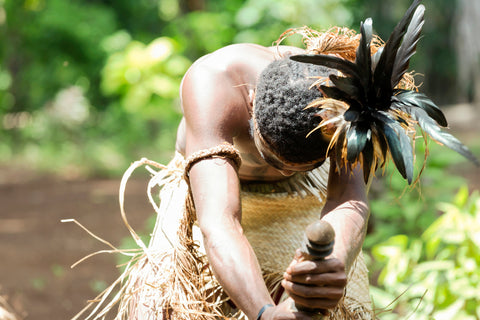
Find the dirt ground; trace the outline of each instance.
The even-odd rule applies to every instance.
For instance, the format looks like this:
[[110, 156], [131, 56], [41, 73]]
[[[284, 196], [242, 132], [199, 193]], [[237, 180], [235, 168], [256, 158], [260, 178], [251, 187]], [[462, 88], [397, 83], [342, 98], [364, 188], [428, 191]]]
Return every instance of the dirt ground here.
[[[98, 250], [108, 249], [105, 245], [94, 239], [73, 223], [61, 223], [62, 219], [76, 219], [91, 231], [117, 247], [129, 234], [120, 218], [118, 202], [118, 190], [120, 179], [107, 180], [97, 179], [81, 181], [67, 181], [56, 178], [40, 176], [24, 171], [7, 171], [3, 168], [0, 172], [0, 275], [1, 295], [7, 296], [9, 302], [20, 315], [21, 319], [46, 320], [69, 319], [84, 307], [87, 299], [92, 299], [98, 294], [98, 290], [118, 277], [119, 273], [116, 267], [117, 260], [114, 255], [104, 254], [91, 258], [73, 269], [69, 267], [78, 260], [89, 254]], [[145, 221], [153, 212], [146, 197], [146, 177], [138, 177], [127, 184], [126, 210], [132, 226], [138, 230], [144, 230]]]
[[[130, 235], [121, 220], [118, 205], [118, 190], [120, 179], [110, 179], [68, 180], [4, 166], [0, 171], [0, 294], [6, 296], [9, 302], [19, 314], [21, 319], [34, 320], [46, 320], [69, 319], [85, 306], [87, 300], [96, 296], [98, 290], [115, 279], [119, 274], [116, 268], [117, 259], [114, 255], [104, 254], [91, 258], [73, 269], [69, 266], [83, 257], [98, 250], [108, 249], [105, 245], [94, 239], [73, 223], [60, 223], [62, 219], [76, 219], [95, 234], [117, 246]], [[138, 174], [127, 184], [126, 209], [131, 225], [138, 230], [144, 230], [145, 220], [153, 214], [146, 196], [147, 175]], [[457, 133], [462, 136], [467, 144], [477, 140], [479, 136], [478, 116], [475, 114], [464, 119], [454, 120]], [[480, 169], [469, 165], [456, 169], [458, 173], [468, 178], [471, 189], [480, 189]], [[457, 113], [453, 112], [448, 118], [454, 118]]]

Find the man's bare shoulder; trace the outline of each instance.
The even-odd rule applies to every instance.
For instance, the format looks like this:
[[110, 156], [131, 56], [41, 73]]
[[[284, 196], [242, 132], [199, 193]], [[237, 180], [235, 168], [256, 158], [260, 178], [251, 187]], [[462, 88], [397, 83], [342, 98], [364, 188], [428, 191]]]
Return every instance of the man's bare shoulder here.
[[247, 43], [239, 43], [226, 46], [202, 57], [193, 64], [191, 69], [202, 68], [210, 68], [219, 71], [226, 71], [240, 67], [247, 69], [251, 68], [255, 70], [259, 67], [264, 68], [265, 64], [282, 57], [286, 55], [302, 53], [304, 49], [288, 46], [277, 46], [267, 47], [255, 44]]
[[[249, 103], [249, 91], [253, 89], [257, 78], [260, 72], [275, 58], [270, 49], [259, 45], [251, 44], [234, 44], [217, 50], [197, 60], [190, 68], [185, 75], [182, 82], [181, 89], [182, 106], [184, 110], [192, 107], [206, 109], [214, 108], [216, 111], [220, 107], [239, 105], [243, 106]], [[213, 98], [206, 102], [204, 98], [201, 104], [199, 99], [208, 96]]]
[[183, 79], [180, 93], [182, 110], [184, 114], [187, 133], [187, 138], [190, 142], [195, 141], [194, 145], [200, 149], [215, 145], [223, 141], [229, 141], [233, 142], [233, 138], [248, 130], [248, 124], [250, 104], [250, 98], [249, 91], [254, 87], [258, 72], [266, 66], [273, 57], [266, 47], [250, 44], [237, 44], [220, 49], [197, 60], [188, 71]]
[[199, 73], [208, 73], [212, 74], [233, 73], [237, 78], [240, 74], [243, 76], [253, 73], [262, 68], [271, 61], [274, 57], [268, 48], [259, 45], [251, 44], [234, 44], [219, 49], [200, 58], [194, 62], [185, 75], [186, 78]]
[[198, 59], [192, 65], [186, 73], [183, 79], [181, 87], [181, 93], [192, 93], [192, 87], [201, 88], [201, 91], [206, 90], [205, 86], [229, 91], [233, 88], [244, 86], [245, 92], [254, 89], [259, 75], [269, 63], [284, 56], [303, 52], [303, 50], [295, 47], [285, 46], [264, 47], [260, 45], [247, 43], [233, 44], [219, 49]]

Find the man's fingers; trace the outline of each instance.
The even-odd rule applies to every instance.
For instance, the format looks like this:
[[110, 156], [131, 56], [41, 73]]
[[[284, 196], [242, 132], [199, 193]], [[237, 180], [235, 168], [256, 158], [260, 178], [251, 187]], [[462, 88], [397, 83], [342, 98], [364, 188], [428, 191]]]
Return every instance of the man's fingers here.
[[302, 259], [303, 258], [303, 254], [301, 250], [302, 249], [297, 249], [295, 252], [295, 254], [294, 259], [297, 260], [297, 261]]
[[344, 291], [344, 287], [342, 286], [338, 287], [334, 286], [327, 286], [323, 287], [315, 286], [310, 286], [294, 283], [286, 280], [282, 280], [282, 285], [290, 296], [294, 295], [297, 296], [308, 299], [330, 299], [338, 301], [343, 297]]
[[332, 273], [310, 274], [306, 274], [292, 275], [288, 273], [284, 273], [284, 279], [291, 282], [299, 284], [311, 285], [316, 286], [330, 286], [345, 287], [347, 283], [347, 278], [345, 273]]
[[290, 266], [287, 271], [289, 273], [293, 275], [305, 274], [318, 273], [324, 273], [333, 272], [344, 271], [345, 267], [338, 259], [327, 259], [325, 260], [316, 261], [312, 260], [310, 261], [308, 260], [302, 261]]

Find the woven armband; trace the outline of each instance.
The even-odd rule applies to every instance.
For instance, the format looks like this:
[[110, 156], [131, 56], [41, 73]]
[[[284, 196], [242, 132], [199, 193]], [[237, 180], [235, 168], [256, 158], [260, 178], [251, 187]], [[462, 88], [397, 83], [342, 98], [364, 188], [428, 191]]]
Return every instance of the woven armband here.
[[240, 151], [232, 145], [226, 142], [222, 144], [211, 148], [210, 148], [197, 151], [192, 154], [186, 159], [185, 172], [185, 177], [188, 178], [189, 172], [192, 166], [201, 161], [206, 159], [217, 158], [224, 158], [232, 160], [237, 170], [240, 168], [241, 162]]

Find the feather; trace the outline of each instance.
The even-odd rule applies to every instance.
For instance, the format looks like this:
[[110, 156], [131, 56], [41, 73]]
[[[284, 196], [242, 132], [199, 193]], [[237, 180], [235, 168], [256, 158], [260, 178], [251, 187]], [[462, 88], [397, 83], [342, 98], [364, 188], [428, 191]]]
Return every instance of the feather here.
[[[441, 109], [430, 99], [424, 94], [413, 91], [399, 90], [399, 93], [392, 97], [393, 106], [399, 105], [414, 106], [422, 109], [426, 111], [428, 115], [434, 119], [438, 124], [446, 128], [448, 125], [447, 121]], [[410, 110], [409, 108], [405, 110]]]
[[363, 150], [366, 142], [368, 133], [369, 133], [369, 129], [361, 125], [356, 123], [352, 123], [352, 124], [347, 132], [346, 136], [347, 142], [347, 160], [352, 163], [354, 163], [357, 161], [360, 154]]
[[331, 68], [336, 69], [347, 75], [353, 76], [357, 78], [360, 78], [358, 67], [353, 63], [347, 60], [333, 56], [318, 54], [303, 54], [299, 55], [290, 56], [290, 59], [299, 62], [309, 63], [317, 65], [322, 65]]
[[415, 11], [410, 23], [405, 34], [401, 45], [398, 50], [396, 58], [393, 66], [391, 82], [391, 86], [392, 88], [396, 87], [399, 82], [407, 70], [408, 70], [410, 58], [414, 55], [416, 51], [416, 47], [419, 40], [421, 31], [424, 24], [424, 16], [425, 8], [423, 5], [419, 5]]
[[410, 139], [406, 134], [403, 128], [387, 114], [382, 112], [375, 113], [375, 117], [379, 120], [379, 124], [386, 139], [390, 153], [398, 170], [405, 179], [411, 184], [413, 176], [413, 151]]
[[422, 109], [411, 107], [404, 107], [405, 110], [411, 114], [413, 119], [417, 121], [421, 129], [426, 133], [434, 140], [438, 143], [442, 144], [455, 151], [474, 163], [479, 167], [480, 163], [476, 157], [472, 153], [469, 149], [456, 138], [450, 134], [441, 130], [441, 129], [435, 122], [432, 118], [430, 118], [426, 111]]
[[381, 152], [382, 158], [382, 162], [381, 166], [383, 167], [386, 162], [387, 158], [388, 146], [388, 144], [385, 137], [377, 127], [376, 123], [372, 123], [372, 134], [376, 139], [379, 145], [380, 150], [377, 151]]
[[372, 71], [375, 70], [378, 64], [380, 58], [383, 52], [384, 48], [385, 47], [380, 47], [374, 55], [372, 55], [372, 65], [371, 67]]
[[355, 100], [351, 98], [342, 91], [336, 87], [322, 86], [321, 85], [320, 88], [320, 89], [324, 95], [325, 96], [332, 99], [343, 101], [350, 105], [350, 108], [356, 110], [361, 110], [361, 105]]
[[345, 94], [352, 100], [357, 99], [358, 96], [362, 96], [363, 94], [363, 88], [359, 82], [356, 78], [348, 77], [340, 77], [336, 75], [330, 75], [329, 78], [335, 86], [337, 88], [343, 92]]
[[344, 118], [345, 120], [350, 122], [354, 122], [358, 120], [360, 116], [360, 113], [356, 110], [352, 109], [354, 108], [349, 108], [344, 114]]
[[396, 26], [391, 34], [384, 47], [384, 48], [374, 72], [374, 86], [376, 93], [376, 97], [383, 103], [388, 103], [393, 91], [391, 84], [392, 73], [396, 58], [398, 49], [407, 27], [411, 20], [415, 10], [420, 4], [421, 0], [415, 0], [400, 21]]
[[363, 159], [363, 167], [364, 179], [365, 183], [367, 183], [370, 177], [372, 169], [375, 164], [374, 157], [374, 149], [372, 139], [367, 137], [366, 143], [364, 149], [362, 153]]
[[355, 62], [361, 72], [360, 74], [361, 78], [359, 79], [361, 84], [362, 84], [363, 88], [369, 88], [371, 80], [371, 55], [370, 44], [372, 40], [372, 18], [367, 18], [364, 23], [361, 23], [361, 37], [359, 46], [357, 48], [356, 54], [356, 58]]

